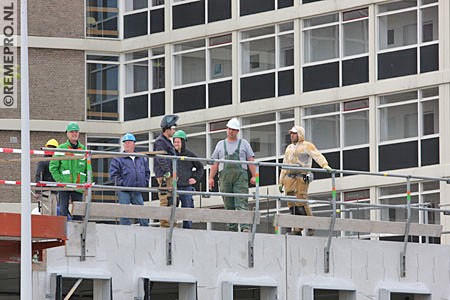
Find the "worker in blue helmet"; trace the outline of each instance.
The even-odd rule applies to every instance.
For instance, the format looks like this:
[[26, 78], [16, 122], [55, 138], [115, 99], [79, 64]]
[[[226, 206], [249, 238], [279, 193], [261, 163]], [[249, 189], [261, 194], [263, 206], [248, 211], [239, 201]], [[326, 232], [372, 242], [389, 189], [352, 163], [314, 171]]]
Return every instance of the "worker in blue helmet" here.
[[[176, 123], [179, 117], [176, 115], [165, 115], [161, 121], [160, 125], [162, 132], [156, 139], [154, 145], [154, 151], [165, 151], [167, 155], [176, 156], [176, 151], [171, 140], [176, 130]], [[172, 179], [172, 163], [169, 159], [158, 157], [154, 157], [154, 172], [160, 188], [166, 188], [168, 191], [172, 186], [173, 177]], [[171, 193], [163, 190], [159, 194], [160, 206], [169, 206], [173, 204], [173, 201]], [[160, 220], [160, 227], [168, 227], [170, 223], [166, 220]]]
[[[121, 156], [112, 159], [109, 171], [110, 177], [116, 186], [125, 187], [118, 192], [118, 196], [119, 204], [130, 205], [144, 205], [142, 192], [126, 190], [126, 187], [149, 187], [150, 172], [149, 167], [149, 163], [147, 158], [133, 155], [135, 152], [135, 147], [136, 139], [134, 135], [129, 132], [122, 137], [123, 151], [130, 156]], [[120, 218], [120, 225], [130, 225], [132, 221], [128, 218]], [[139, 219], [140, 226], [149, 226], [149, 219]]]

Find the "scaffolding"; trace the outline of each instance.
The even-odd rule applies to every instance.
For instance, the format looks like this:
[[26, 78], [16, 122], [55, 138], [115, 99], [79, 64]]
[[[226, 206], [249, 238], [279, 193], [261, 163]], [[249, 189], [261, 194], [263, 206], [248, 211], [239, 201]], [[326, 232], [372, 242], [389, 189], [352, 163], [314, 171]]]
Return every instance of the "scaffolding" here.
[[[104, 151], [43, 148], [43, 151], [30, 150], [30, 154], [54, 154], [63, 156], [45, 159], [86, 159], [88, 167], [87, 182], [83, 184], [44, 182], [31, 183], [31, 186], [53, 190], [85, 189], [86, 193], [85, 202], [74, 202], [72, 214], [83, 216], [82, 230], [80, 237], [81, 247], [80, 260], [84, 261], [86, 257], [86, 238], [88, 231], [88, 224], [92, 216], [169, 219], [169, 225], [166, 236], [166, 265], [172, 265], [172, 245], [173, 231], [176, 226], [176, 219], [192, 220], [198, 222], [251, 223], [251, 230], [248, 234], [248, 267], [254, 267], [254, 245], [256, 230], [261, 218], [260, 207], [260, 200], [265, 199], [283, 202], [299, 202], [311, 204], [320, 203], [329, 204], [332, 208], [326, 212], [330, 213], [330, 218], [281, 214], [277, 211], [274, 222], [274, 226], [281, 227], [302, 227], [328, 231], [324, 251], [324, 273], [330, 273], [330, 252], [334, 231], [346, 231], [399, 234], [404, 235], [403, 247], [400, 253], [400, 268], [402, 277], [406, 277], [406, 257], [407, 247], [410, 235], [440, 237], [442, 233], [442, 225], [411, 223], [412, 210], [450, 214], [450, 210], [444, 209], [427, 207], [427, 203], [415, 205], [411, 203], [411, 181], [435, 181], [450, 184], [450, 178], [421, 176], [346, 170], [334, 170], [330, 172], [322, 169], [301, 167], [294, 165], [253, 161], [241, 161], [165, 155], [160, 152], [132, 153], [137, 157], [158, 157], [171, 160], [173, 170], [172, 197], [176, 200], [178, 194], [200, 195], [201, 197], [222, 196], [239, 196], [254, 200], [255, 206], [254, 211], [235, 211], [213, 210], [202, 208], [177, 208], [176, 201], [169, 207], [158, 207], [92, 203], [92, 191], [133, 191], [157, 193], [168, 189], [99, 185], [93, 182], [91, 163], [93, 159], [129, 156], [129, 153]], [[211, 165], [215, 163], [240, 164], [254, 164], [256, 169], [256, 180], [254, 193], [240, 194], [233, 193], [213, 192], [207, 183], [205, 192], [199, 191], [186, 191], [177, 189], [177, 164], [178, 160], [197, 161]], [[297, 199], [293, 196], [273, 195], [260, 195], [260, 167], [273, 167], [296, 171], [300, 173], [315, 172], [329, 173], [331, 180], [331, 199], [327, 201], [323, 200]], [[397, 205], [362, 203], [354, 203], [350, 204], [344, 201], [337, 201], [336, 178], [339, 174], [393, 177], [402, 179], [406, 182], [405, 204]], [[370, 210], [384, 208], [404, 209], [406, 213], [406, 222], [379, 221], [337, 218], [338, 212], [349, 211], [356, 209]], [[13, 153], [21, 153], [20, 149], [10, 149], [0, 148], [0, 152]], [[20, 184], [20, 182], [9, 182], [0, 180], [4, 184]]]

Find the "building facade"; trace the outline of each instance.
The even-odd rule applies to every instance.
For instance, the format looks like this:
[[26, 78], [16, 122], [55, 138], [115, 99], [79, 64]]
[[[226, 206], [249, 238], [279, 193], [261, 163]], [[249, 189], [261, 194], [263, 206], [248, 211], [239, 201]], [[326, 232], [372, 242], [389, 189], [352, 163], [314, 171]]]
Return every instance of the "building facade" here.
[[[180, 115], [179, 128], [187, 131], [190, 148], [201, 157], [209, 157], [218, 141], [225, 137], [225, 123], [232, 117], [238, 117], [242, 125], [241, 135], [251, 143], [259, 162], [280, 162], [289, 139], [288, 130], [295, 124], [305, 126], [307, 139], [315, 143], [335, 169], [445, 177], [450, 176], [450, 3], [446, 0], [324, 0], [320, 1], [292, 0], [122, 0], [31, 1], [29, 5], [29, 32], [31, 149], [39, 149], [50, 137], [65, 141], [64, 129], [69, 120], [79, 122], [85, 143], [89, 149], [119, 151], [121, 134], [132, 132], [138, 140], [138, 151], [152, 150], [152, 142], [160, 132], [159, 123], [163, 115], [174, 113]], [[406, 180], [355, 175], [339, 177], [337, 181], [338, 200], [379, 204], [405, 204]], [[434, 181], [415, 181], [412, 185], [412, 203], [426, 203], [435, 208], [450, 204], [445, 196], [450, 190], [450, 185]], [[3, 147], [20, 148], [20, 108], [0, 111], [0, 138]], [[342, 217], [388, 220], [405, 220], [405, 211], [400, 209], [344, 212]], [[310, 190], [312, 199], [331, 199], [331, 181], [318, 174]], [[262, 166], [260, 185], [270, 194], [276, 194], [278, 168]], [[441, 223], [449, 231], [450, 219], [439, 213], [417, 213], [412, 216], [414, 222]], [[95, 183], [108, 184], [108, 159], [94, 161]], [[5, 187], [0, 200], [9, 203], [20, 202], [19, 187]], [[2, 179], [20, 180], [20, 169], [17, 163], [11, 171], [2, 171]], [[114, 194], [105, 192], [94, 195], [97, 201], [114, 201]], [[267, 215], [285, 205], [273, 202], [267, 204]], [[316, 205], [315, 212], [326, 216], [329, 206]], [[222, 201], [211, 199], [206, 205], [219, 205]], [[448, 235], [435, 242], [450, 242]], [[403, 237], [381, 237], [395, 240]], [[206, 189], [204, 180], [199, 189]]]

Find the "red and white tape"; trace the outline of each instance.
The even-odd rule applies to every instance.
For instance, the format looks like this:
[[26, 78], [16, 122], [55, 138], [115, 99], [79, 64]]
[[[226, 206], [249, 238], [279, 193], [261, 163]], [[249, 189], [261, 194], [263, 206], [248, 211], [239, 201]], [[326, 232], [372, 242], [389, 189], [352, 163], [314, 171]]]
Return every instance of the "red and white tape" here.
[[[85, 156], [85, 154], [80, 153], [60, 152], [56, 151], [38, 150], [30, 150], [30, 154], [37, 155], [58, 155], [73, 156], [77, 155], [78, 156]], [[8, 148], [0, 148], [0, 153], [10, 153], [21, 154], [22, 152], [22, 150], [20, 149]]]
[[[44, 183], [38, 182], [36, 183], [30, 183], [31, 186], [42, 187], [64, 187], [83, 188], [88, 188], [95, 184], [84, 183], [86, 184], [65, 183]], [[0, 184], [7, 185], [22, 185], [21, 181], [20, 181], [0, 180]]]

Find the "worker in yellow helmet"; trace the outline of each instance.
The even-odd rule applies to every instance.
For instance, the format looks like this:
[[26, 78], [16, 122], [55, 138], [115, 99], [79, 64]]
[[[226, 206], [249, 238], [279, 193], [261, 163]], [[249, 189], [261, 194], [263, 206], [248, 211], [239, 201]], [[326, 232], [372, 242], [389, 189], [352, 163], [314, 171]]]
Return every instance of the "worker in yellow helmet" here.
[[[41, 192], [37, 190], [36, 197], [42, 199], [41, 206], [41, 213], [48, 215], [56, 215], [57, 194], [56, 192], [46, 191]], [[45, 181], [49, 181], [53, 182], [54, 180], [49, 170], [50, 160], [42, 161], [38, 163], [35, 175], [35, 182]], [[46, 142], [45, 147], [48, 148], [56, 148], [60, 145], [56, 139], [51, 139]], [[48, 154], [43, 157], [52, 157], [52, 154]]]

